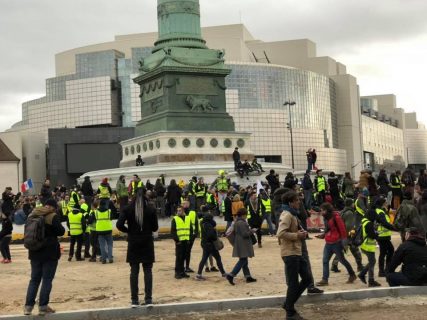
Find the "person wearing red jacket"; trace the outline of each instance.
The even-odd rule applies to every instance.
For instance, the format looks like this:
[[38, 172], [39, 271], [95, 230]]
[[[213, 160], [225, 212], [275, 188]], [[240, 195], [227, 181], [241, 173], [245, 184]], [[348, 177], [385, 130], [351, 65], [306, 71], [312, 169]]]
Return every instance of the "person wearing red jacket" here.
[[316, 236], [318, 238], [325, 239], [325, 245], [323, 255], [323, 273], [322, 280], [316, 284], [319, 286], [328, 286], [329, 270], [329, 262], [333, 254], [335, 254], [339, 261], [346, 268], [349, 275], [348, 281], [345, 283], [353, 283], [357, 278], [355, 273], [352, 267], [345, 257], [344, 252], [345, 243], [347, 240], [347, 234], [344, 222], [343, 221], [338, 212], [334, 212], [334, 207], [329, 203], [323, 203], [320, 207], [321, 213], [325, 220], [325, 230], [323, 234]]

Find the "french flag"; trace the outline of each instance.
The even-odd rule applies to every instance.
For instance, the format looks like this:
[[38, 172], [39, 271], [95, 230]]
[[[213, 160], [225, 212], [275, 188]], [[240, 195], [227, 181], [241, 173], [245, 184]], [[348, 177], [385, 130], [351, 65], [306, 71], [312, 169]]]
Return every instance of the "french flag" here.
[[23, 193], [29, 190], [30, 189], [34, 188], [33, 187], [32, 179], [31, 178], [25, 181], [21, 184], [21, 192], [23, 192]]

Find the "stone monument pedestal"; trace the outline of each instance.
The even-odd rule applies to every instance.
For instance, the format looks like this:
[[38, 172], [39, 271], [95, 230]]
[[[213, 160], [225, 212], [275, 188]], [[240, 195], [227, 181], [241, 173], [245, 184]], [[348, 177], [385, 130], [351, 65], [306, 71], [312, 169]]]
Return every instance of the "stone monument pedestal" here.
[[233, 164], [232, 154], [235, 148], [238, 146], [242, 161], [246, 160], [251, 160], [255, 157], [250, 148], [250, 133], [231, 132], [199, 131], [161, 131], [121, 142], [123, 156], [119, 167], [134, 167], [137, 155], [141, 156], [146, 165], [174, 163], [187, 163], [212, 162], [212, 164], [223, 162], [229, 162]]

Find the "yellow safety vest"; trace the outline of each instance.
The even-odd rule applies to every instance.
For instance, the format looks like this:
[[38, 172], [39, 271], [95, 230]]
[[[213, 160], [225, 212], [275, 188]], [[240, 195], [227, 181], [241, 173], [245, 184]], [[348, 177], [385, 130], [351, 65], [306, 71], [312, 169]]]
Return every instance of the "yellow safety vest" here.
[[68, 219], [70, 227], [70, 235], [73, 236], [77, 236], [82, 234], [83, 233], [82, 224], [83, 215], [80, 211], [80, 213], [74, 214], [72, 213], [68, 215]]
[[261, 199], [263, 204], [265, 208], [266, 213], [269, 214], [271, 213], [271, 199], [269, 199], [265, 200]]
[[141, 180], [139, 181], [138, 182], [136, 185], [135, 181], [132, 181], [132, 194], [130, 195], [134, 196], [136, 192], [137, 187], [138, 188], [140, 188], [144, 187], [144, 185], [142, 181]]
[[216, 205], [217, 204], [216, 199], [213, 194], [207, 193], [206, 196], [206, 201], [208, 204], [212, 204]]
[[195, 192], [196, 197], [200, 198], [205, 196], [206, 192], [206, 188], [204, 184], [200, 186], [199, 184], [198, 187], [201, 188], [200, 190], [196, 191]]
[[228, 191], [228, 183], [226, 178], [217, 177], [217, 187], [218, 191], [224, 192]]
[[178, 236], [179, 241], [183, 241], [190, 240], [190, 236], [191, 220], [187, 215], [184, 219], [184, 220], [179, 216], [175, 216], [174, 218], [176, 226], [177, 238]]
[[325, 177], [321, 176], [318, 176], [317, 179], [317, 190], [318, 192], [325, 191], [326, 189], [326, 181]]
[[368, 219], [364, 218], [362, 220], [362, 235], [364, 240], [361, 246], [361, 249], [367, 252], [375, 252], [376, 250], [376, 242], [375, 240], [368, 237], [366, 231], [366, 227], [369, 222], [370, 222]]
[[[88, 207], [87, 203], [84, 203], [80, 206], [81, 210], [85, 211], [83, 213], [84, 220], [85, 218], [87, 221], [87, 217], [89, 213], [89, 205]], [[87, 226], [86, 227], [85, 233], [90, 233], [90, 228], [91, 227]]]
[[365, 214], [364, 210], [359, 206], [359, 199], [356, 199], [355, 204], [355, 208], [358, 213], [362, 216], [366, 215]]
[[109, 210], [102, 212], [96, 210], [95, 214], [96, 220], [96, 228], [95, 228], [97, 232], [112, 231], [113, 227], [111, 219], [111, 210]]
[[67, 216], [68, 214], [68, 201], [67, 203], [64, 199], [62, 202], [61, 200], [61, 208], [63, 216]]
[[396, 184], [391, 184], [391, 187], [395, 189], [399, 189], [403, 186], [401, 184], [400, 177], [398, 176], [396, 176]]
[[110, 199], [111, 195], [109, 191], [109, 188], [101, 185], [98, 188], [99, 192], [100, 190], [98, 197], [101, 199]]
[[75, 203], [74, 199], [74, 195], [78, 196], [77, 197], [77, 201], [81, 200], [80, 199], [80, 197], [77, 192], [73, 191], [72, 191], [70, 195], [70, 199], [68, 203], [68, 211], [71, 212], [72, 212], [73, 209], [76, 203]]
[[[391, 231], [380, 224], [379, 223], [377, 230], [379, 234], [379, 237], [388, 237], [392, 236], [392, 232]], [[390, 223], [390, 218], [389, 216], [384, 210], [380, 209], [376, 209], [376, 213], [379, 215], [383, 213], [384, 213], [387, 222]]]
[[[89, 232], [96, 232], [96, 220], [91, 223], [91, 224], [86, 227], [86, 231]], [[91, 210], [88, 214], [88, 215], [90, 214], [94, 214], [96, 217], [96, 211]]]
[[196, 231], [196, 219], [197, 221], [196, 211], [193, 210], [189, 211], [187, 218], [188, 217], [190, 219], [190, 223], [192, 227], [193, 233], [193, 234], [197, 234], [195, 233]]

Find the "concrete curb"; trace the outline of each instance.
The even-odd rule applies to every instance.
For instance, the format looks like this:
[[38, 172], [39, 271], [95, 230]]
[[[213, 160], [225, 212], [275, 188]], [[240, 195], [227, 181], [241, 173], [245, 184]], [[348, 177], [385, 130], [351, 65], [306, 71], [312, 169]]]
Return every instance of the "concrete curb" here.
[[[129, 308], [116, 308], [85, 310], [61, 312], [43, 317], [16, 315], [0, 316], [0, 320], [7, 319], [15, 320], [26, 319], [74, 320], [102, 320], [125, 319], [134, 317], [151, 316], [157, 316], [171, 314], [180, 314], [194, 312], [224, 311], [231, 310], [266, 308], [276, 308], [280, 307], [284, 300], [284, 296], [265, 296], [263, 297], [257, 297], [226, 300], [219, 300], [156, 305], [151, 308], [144, 307], [135, 309]], [[427, 294], [427, 285], [420, 287], [407, 287], [387, 288], [365, 289], [350, 291], [345, 291], [329, 292], [322, 295], [309, 296], [303, 295], [299, 301], [299, 304], [308, 303], [325, 303], [340, 300], [354, 300], [378, 298], [389, 297], [400, 297], [414, 295], [423, 295]], [[37, 312], [37, 307], [34, 311]]]

